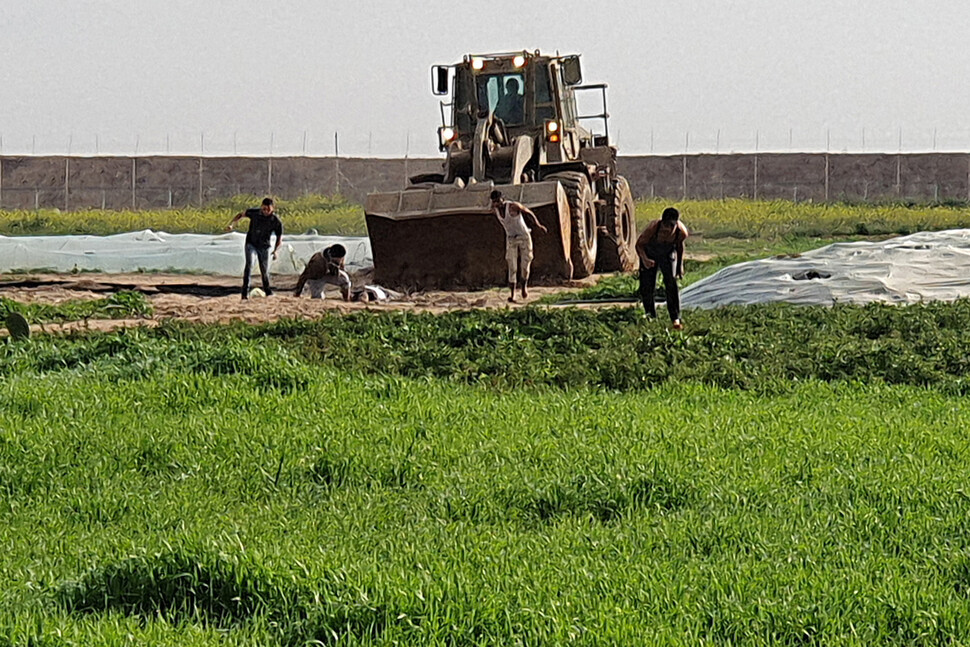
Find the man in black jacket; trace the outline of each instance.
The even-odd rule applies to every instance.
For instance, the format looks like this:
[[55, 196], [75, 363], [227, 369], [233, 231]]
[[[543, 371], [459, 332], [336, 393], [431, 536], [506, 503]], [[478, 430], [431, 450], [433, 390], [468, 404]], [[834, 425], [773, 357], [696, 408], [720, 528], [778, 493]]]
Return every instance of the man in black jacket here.
[[264, 293], [268, 296], [272, 294], [269, 276], [269, 258], [271, 242], [271, 236], [275, 234], [275, 246], [272, 252], [273, 261], [277, 259], [282, 240], [283, 228], [281, 220], [274, 212], [275, 208], [273, 200], [267, 196], [262, 202], [261, 207], [248, 209], [235, 215], [226, 228], [226, 231], [232, 231], [239, 220], [245, 217], [250, 219], [250, 224], [245, 243], [245, 265], [242, 292], [242, 299], [248, 299], [253, 257], [258, 260]]

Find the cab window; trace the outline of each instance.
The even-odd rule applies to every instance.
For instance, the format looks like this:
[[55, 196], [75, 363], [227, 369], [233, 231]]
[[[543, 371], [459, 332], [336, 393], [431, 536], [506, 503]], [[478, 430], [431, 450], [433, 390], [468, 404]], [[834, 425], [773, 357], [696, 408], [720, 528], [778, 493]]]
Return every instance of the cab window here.
[[537, 66], [535, 72], [535, 110], [537, 123], [556, 118], [556, 109], [551, 90], [549, 72], [548, 67], [541, 67]]
[[478, 90], [478, 102], [480, 111], [484, 113], [491, 112], [507, 125], [521, 125], [524, 121], [524, 79], [522, 73], [511, 73], [479, 76], [477, 80]]

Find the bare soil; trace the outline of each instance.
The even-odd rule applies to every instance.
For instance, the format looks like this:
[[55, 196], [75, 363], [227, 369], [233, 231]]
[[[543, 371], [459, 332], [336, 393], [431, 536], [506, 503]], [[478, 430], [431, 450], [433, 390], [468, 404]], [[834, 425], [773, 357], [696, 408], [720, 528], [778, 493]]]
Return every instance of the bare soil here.
[[26, 303], [55, 304], [71, 300], [102, 299], [120, 291], [131, 290], [143, 292], [153, 305], [154, 314], [145, 318], [108, 320], [96, 319], [74, 322], [31, 326], [36, 331], [54, 332], [81, 329], [111, 330], [122, 327], [151, 326], [174, 319], [200, 323], [222, 323], [234, 321], [261, 323], [284, 318], [312, 319], [333, 313], [391, 310], [440, 313], [454, 310], [516, 308], [532, 303], [544, 295], [591, 285], [596, 282], [596, 276], [555, 286], [530, 286], [528, 299], [517, 295], [517, 303], [508, 303], [508, 288], [477, 291], [432, 291], [409, 294], [387, 302], [344, 302], [337, 291], [329, 292], [324, 300], [292, 296], [296, 277], [274, 277], [274, 295], [243, 300], [240, 295], [241, 278], [234, 276], [167, 274], [18, 274], [0, 278], [0, 296]]

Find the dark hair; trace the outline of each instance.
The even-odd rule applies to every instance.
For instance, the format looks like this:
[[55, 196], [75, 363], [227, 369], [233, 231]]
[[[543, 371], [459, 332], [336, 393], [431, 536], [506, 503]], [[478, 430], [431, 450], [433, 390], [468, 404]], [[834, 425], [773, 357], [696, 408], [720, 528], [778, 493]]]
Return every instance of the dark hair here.
[[502, 199], [503, 195], [501, 191], [497, 190], [493, 190], [490, 194], [490, 200], [494, 201]]
[[667, 207], [662, 214], [662, 220], [666, 222], [674, 222], [678, 221], [679, 217], [679, 212], [676, 208], [672, 207]]
[[272, 198], [268, 197], [267, 197], [262, 200], [262, 205], [266, 206], [270, 206], [274, 205], [274, 202]]
[[341, 258], [346, 256], [346, 250], [344, 246], [340, 244], [334, 244], [329, 248], [330, 256], [333, 258]]

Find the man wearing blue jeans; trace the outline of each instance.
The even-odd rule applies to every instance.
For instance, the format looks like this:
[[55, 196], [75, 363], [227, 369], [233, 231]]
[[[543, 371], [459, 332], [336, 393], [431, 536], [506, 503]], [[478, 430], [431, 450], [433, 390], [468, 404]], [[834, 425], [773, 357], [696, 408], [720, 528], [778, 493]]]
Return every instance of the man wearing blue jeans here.
[[283, 228], [281, 220], [274, 212], [275, 208], [273, 200], [267, 196], [262, 202], [261, 207], [248, 209], [235, 215], [226, 228], [226, 231], [232, 231], [239, 220], [245, 217], [250, 219], [250, 224], [245, 243], [245, 265], [242, 292], [242, 299], [248, 299], [253, 257], [258, 260], [264, 293], [268, 296], [272, 294], [269, 276], [269, 258], [271, 242], [271, 236], [275, 235], [275, 246], [272, 252], [273, 261], [278, 258], [278, 253], [282, 240]]

